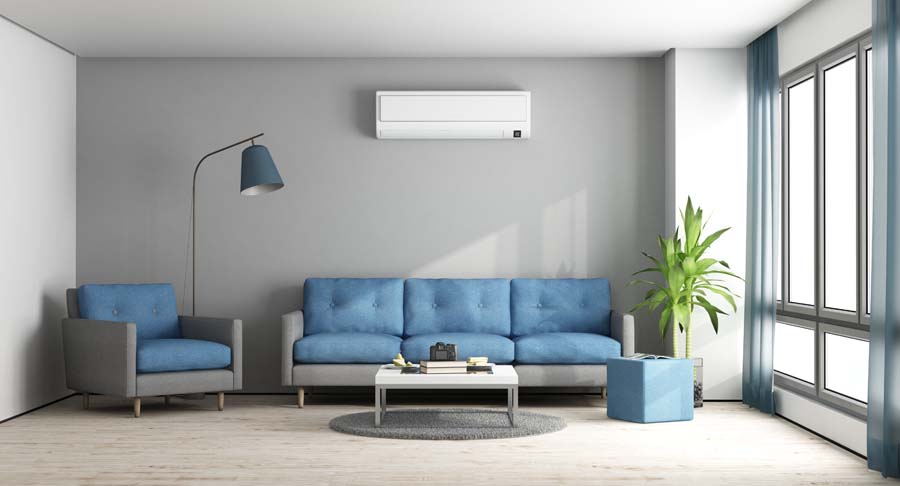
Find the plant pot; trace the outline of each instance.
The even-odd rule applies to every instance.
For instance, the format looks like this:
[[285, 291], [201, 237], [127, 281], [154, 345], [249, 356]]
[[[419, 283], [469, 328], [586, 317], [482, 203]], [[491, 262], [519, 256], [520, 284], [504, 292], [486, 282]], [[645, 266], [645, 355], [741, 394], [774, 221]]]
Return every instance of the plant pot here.
[[699, 408], [703, 407], [703, 358], [693, 358], [694, 368], [694, 382], [693, 386], [694, 392], [693, 394], [694, 398], [694, 408]]

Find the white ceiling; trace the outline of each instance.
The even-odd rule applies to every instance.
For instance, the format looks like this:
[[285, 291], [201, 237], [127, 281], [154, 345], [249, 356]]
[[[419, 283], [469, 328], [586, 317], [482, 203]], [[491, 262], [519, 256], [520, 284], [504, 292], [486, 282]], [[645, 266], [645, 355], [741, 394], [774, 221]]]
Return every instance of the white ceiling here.
[[1, 14], [83, 57], [552, 57], [657, 56], [672, 47], [742, 47], [810, 0], [317, 0], [0, 0]]

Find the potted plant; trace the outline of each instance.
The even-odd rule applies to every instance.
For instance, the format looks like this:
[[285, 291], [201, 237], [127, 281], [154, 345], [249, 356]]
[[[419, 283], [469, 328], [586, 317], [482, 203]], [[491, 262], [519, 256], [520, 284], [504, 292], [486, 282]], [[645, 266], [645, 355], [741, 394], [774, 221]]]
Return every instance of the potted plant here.
[[[731, 271], [727, 262], [706, 256], [708, 250], [729, 228], [720, 229], [704, 237], [703, 233], [707, 222], [703, 220], [703, 211], [699, 207], [695, 210], [689, 196], [685, 209], [681, 214], [684, 236], [682, 241], [680, 228], [676, 228], [674, 235], [669, 238], [658, 237], [659, 258], [643, 253], [655, 265], [638, 271], [634, 274], [657, 273], [661, 274], [662, 283], [638, 278], [629, 285], [644, 284], [650, 286], [643, 301], [633, 307], [632, 312], [643, 309], [651, 313], [660, 308], [659, 325], [660, 336], [664, 339], [667, 331], [672, 330], [672, 357], [679, 358], [679, 336], [673, 323], [677, 325], [677, 329], [684, 334], [685, 346], [685, 358], [692, 359], [692, 315], [696, 307], [702, 308], [707, 314], [715, 332], [718, 333], [719, 315], [728, 315], [709, 299], [713, 296], [719, 296], [736, 312], [735, 299], [739, 297], [725, 285], [724, 276], [743, 280]], [[702, 367], [698, 378], [695, 367], [695, 381], [694, 386], [695, 406], [702, 406]]]

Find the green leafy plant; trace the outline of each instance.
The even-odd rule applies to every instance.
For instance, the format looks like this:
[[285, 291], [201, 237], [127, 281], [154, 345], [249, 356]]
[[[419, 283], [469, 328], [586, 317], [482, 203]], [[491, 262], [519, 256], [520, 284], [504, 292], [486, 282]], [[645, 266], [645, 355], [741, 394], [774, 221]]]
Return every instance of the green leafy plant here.
[[[727, 262], [705, 256], [711, 245], [731, 228], [725, 228], [703, 237], [706, 223], [703, 218], [703, 211], [699, 207], [695, 210], [689, 196], [685, 210], [681, 212], [684, 236], [682, 241], [680, 228], [676, 228], [674, 236], [668, 238], [658, 236], [659, 258], [643, 253], [655, 265], [638, 271], [634, 274], [661, 273], [662, 283], [638, 278], [629, 285], [645, 284], [650, 286], [643, 301], [636, 305], [631, 311], [644, 310], [651, 312], [661, 309], [659, 320], [659, 331], [662, 339], [674, 321], [685, 335], [685, 357], [690, 358], [692, 350], [692, 315], [695, 307], [700, 307], [706, 312], [716, 333], [718, 333], [719, 315], [728, 315], [708, 299], [713, 295], [718, 295], [727, 302], [733, 311], [737, 310], [735, 299], [740, 297], [735, 294], [725, 284], [724, 276], [743, 280], [731, 271]], [[679, 357], [678, 340], [672, 325], [672, 357]]]

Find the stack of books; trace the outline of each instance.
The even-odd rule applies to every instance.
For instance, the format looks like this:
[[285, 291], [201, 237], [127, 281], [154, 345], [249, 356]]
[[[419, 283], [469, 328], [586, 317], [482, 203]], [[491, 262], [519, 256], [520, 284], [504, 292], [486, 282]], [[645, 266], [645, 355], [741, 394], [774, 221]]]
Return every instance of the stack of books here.
[[492, 371], [493, 364], [489, 362], [487, 357], [469, 357], [466, 363], [468, 372], [485, 372]]
[[424, 374], [463, 374], [467, 373], [467, 361], [422, 361], [420, 364], [420, 372]]

